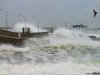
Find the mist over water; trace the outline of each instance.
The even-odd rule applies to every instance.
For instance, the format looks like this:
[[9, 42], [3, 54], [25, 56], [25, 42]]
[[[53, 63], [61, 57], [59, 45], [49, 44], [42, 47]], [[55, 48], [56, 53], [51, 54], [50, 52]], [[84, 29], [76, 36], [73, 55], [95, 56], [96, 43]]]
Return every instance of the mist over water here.
[[55, 31], [47, 36], [42, 38], [32, 38], [25, 40], [24, 45], [26, 46], [21, 47], [17, 47], [10, 45], [3, 45], [5, 44], [0, 45], [0, 75], [86, 75], [86, 73], [99, 72], [100, 72], [100, 42], [91, 40], [87, 35], [87, 34], [81, 31], [77, 30], [73, 30], [62, 28], [60, 28]]

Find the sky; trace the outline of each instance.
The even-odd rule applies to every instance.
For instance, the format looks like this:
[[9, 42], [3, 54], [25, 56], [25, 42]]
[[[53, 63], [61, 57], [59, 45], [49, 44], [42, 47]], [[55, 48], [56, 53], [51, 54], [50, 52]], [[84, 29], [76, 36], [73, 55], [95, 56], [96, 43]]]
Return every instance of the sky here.
[[[99, 23], [100, 17], [99, 13], [100, 11], [100, 0], [0, 0], [0, 9], [1, 9], [7, 12], [8, 21], [8, 25], [10, 26], [14, 26], [17, 23], [21, 21], [24, 21], [24, 19], [20, 16], [17, 15], [21, 15], [25, 17], [28, 24], [29, 23], [33, 23], [33, 21], [34, 21], [32, 17], [38, 17], [38, 18], [40, 21], [41, 24], [43, 22], [43, 18], [44, 18], [50, 21], [53, 20], [55, 21], [56, 19], [56, 24], [60, 22], [65, 22], [66, 21], [67, 23], [76, 24], [83, 24], [88, 26], [99, 27], [100, 21]], [[2, 11], [0, 11], [0, 25], [3, 26], [5, 25], [5, 13]], [[94, 19], [93, 15], [93, 11], [91, 10], [95, 9], [98, 13], [96, 17]], [[61, 23], [58, 25], [63, 24]], [[45, 24], [46, 26], [46, 23]]]

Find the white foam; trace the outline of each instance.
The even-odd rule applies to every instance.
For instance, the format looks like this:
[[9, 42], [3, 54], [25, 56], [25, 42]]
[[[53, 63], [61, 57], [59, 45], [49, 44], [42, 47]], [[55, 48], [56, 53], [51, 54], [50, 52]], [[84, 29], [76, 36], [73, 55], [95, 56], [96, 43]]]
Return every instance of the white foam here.
[[94, 41], [90, 39], [87, 35], [87, 34], [84, 33], [84, 32], [77, 30], [63, 29], [65, 28], [61, 29], [63, 28], [57, 30], [53, 33], [54, 34], [48, 37], [49, 41], [49, 43], [53, 44], [53, 45], [66, 44], [64, 45], [68, 44], [79, 45], [87, 45], [88, 47], [88, 45], [92, 46], [90, 45], [96, 46], [100, 46], [100, 42]]
[[30, 49], [27, 47], [19, 47], [21, 48], [10, 45], [6, 44], [1, 44], [0, 47], [0, 51], [16, 51], [21, 52], [28, 51]]
[[[99, 42], [95, 42], [93, 41], [84, 33], [80, 31], [67, 29], [59, 29], [54, 32], [54, 33], [47, 37], [41, 38], [32, 38], [27, 42], [25, 42], [29, 44], [24, 48], [19, 48], [7, 45], [1, 45], [0, 47], [0, 51], [6, 50], [9, 51], [30, 51], [27, 53], [28, 52], [24, 53], [27, 54], [24, 56], [29, 57], [30, 57], [34, 60], [28, 64], [23, 63], [19, 65], [17, 64], [10, 64], [4, 63], [0, 64], [0, 74], [3, 75], [86, 75], [86, 73], [97, 72], [99, 72], [100, 68], [100, 64], [99, 64], [100, 62], [93, 62], [92, 64], [92, 61], [88, 62], [83, 61], [79, 60], [82, 62], [78, 63], [77, 60], [77, 58], [75, 58], [76, 62], [72, 60], [71, 59], [70, 54], [69, 59], [68, 59], [66, 53], [64, 52], [67, 52], [66, 49], [67, 51], [69, 46], [70, 48], [70, 44], [75, 45], [76, 47], [80, 47], [77, 49], [80, 50], [82, 49], [80, 46], [81, 45], [86, 45], [85, 49], [82, 50], [84, 50], [86, 51], [82, 51], [84, 56], [86, 57], [80, 57], [89, 61], [89, 59], [93, 57], [96, 53], [89, 55], [89, 56], [84, 53], [88, 51], [89, 50], [86, 50], [88, 48], [92, 49], [93, 48], [90, 48], [94, 46], [94, 48], [98, 46], [100, 46], [100, 44]], [[50, 45], [58, 45], [56, 46], [63, 45], [69, 45], [68, 47], [64, 49], [65, 51], [61, 51], [62, 49], [59, 50], [57, 49], [59, 51], [58, 53], [58, 58], [54, 61], [58, 61], [55, 63], [42, 63], [38, 64], [35, 62], [34, 62], [39, 56], [41, 60], [42, 59], [45, 58], [49, 60], [45, 60], [48, 62], [50, 61], [49, 58], [50, 55], [52, 56], [54, 54], [49, 54], [48, 55], [48, 51], [44, 52], [46, 51], [44, 50], [52, 50], [52, 48], [50, 49], [46, 49], [45, 47], [42, 49], [38, 46], [44, 46], [47, 44]], [[61, 56], [62, 57], [66, 57], [64, 58], [68, 60], [63, 61], [62, 60], [61, 58], [59, 58]], [[68, 50], [72, 50], [73, 51], [69, 51], [73, 53], [74, 53], [76, 49], [73, 50], [72, 49], [72, 47]], [[82, 56], [80, 55], [82, 54], [77, 54], [78, 52], [75, 53], [78, 55]], [[35, 47], [34, 49], [30, 49], [33, 47]], [[48, 41], [50, 42], [45, 42]], [[89, 46], [91, 47], [87, 47], [88, 46]], [[62, 56], [65, 55], [66, 55], [66, 56]], [[78, 44], [79, 46], [77, 46]], [[91, 51], [90, 53], [92, 53]], [[78, 57], [77, 55], [76, 57]], [[94, 57], [93, 59], [95, 59]], [[54, 49], [55, 51], [55, 48]]]
[[45, 64], [40, 64], [36, 65], [32, 64], [34, 65], [30, 64], [16, 65], [12, 65], [4, 63], [0, 66], [0, 75], [86, 75], [86, 73], [97, 72], [99, 71], [100, 67], [100, 66], [95, 66], [80, 64], [68, 62], [61, 62], [63, 63], [49, 64], [51, 63]]
[[36, 47], [48, 45], [51, 46], [58, 46], [62, 45], [60, 46], [64, 45], [65, 45], [65, 46], [70, 44], [78, 46], [82, 46], [86, 45], [84, 46], [96, 47], [100, 47], [100, 42], [98, 41], [94, 41], [90, 39], [87, 35], [87, 34], [84, 33], [84, 32], [77, 30], [73, 30], [61, 28], [59, 30], [58, 28], [55, 32], [54, 30], [54, 33], [49, 35], [49, 36], [38, 39], [39, 38], [32, 38], [26, 41], [26, 45], [30, 47]]

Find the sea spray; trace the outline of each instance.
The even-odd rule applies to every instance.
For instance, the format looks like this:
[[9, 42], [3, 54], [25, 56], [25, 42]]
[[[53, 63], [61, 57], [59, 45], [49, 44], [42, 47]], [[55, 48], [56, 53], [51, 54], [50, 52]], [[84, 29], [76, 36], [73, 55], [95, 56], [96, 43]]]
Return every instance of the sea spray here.
[[94, 41], [90, 39], [87, 35], [87, 34], [84, 33], [84, 32], [77, 30], [63, 29], [65, 28], [61, 29], [63, 28], [59, 29], [55, 31], [54, 32], [54, 33], [47, 36], [48, 37], [38, 38], [40, 39], [35, 38], [31, 38], [25, 41], [26, 46], [32, 46], [30, 47], [34, 46], [32, 47], [37, 46], [59, 46], [57, 47], [64, 46], [65, 44], [65, 46], [70, 44], [73, 45], [79, 46], [77, 45], [82, 46], [87, 46], [96, 47], [100, 47], [100, 43], [98, 41]]
[[22, 48], [19, 48], [7, 45], [0, 45], [0, 74], [3, 75], [86, 75], [86, 73], [88, 73], [99, 72], [100, 68], [100, 43], [92, 40], [83, 32], [78, 30], [63, 29], [59, 29], [54, 32], [54, 33], [47, 36], [48, 37], [40, 38], [33, 38], [35, 37], [26, 40], [24, 44], [26, 45]]
[[[25, 28], [25, 24], [22, 22], [21, 24], [20, 22], [18, 23], [13, 27], [12, 31], [18, 32], [22, 32], [22, 28]], [[27, 23], [26, 26], [26, 28], [30, 28], [30, 31], [33, 32], [38, 32], [38, 27], [37, 29], [36, 25], [33, 25], [29, 23]], [[39, 28], [39, 32], [40, 32], [47, 31], [41, 28]]]

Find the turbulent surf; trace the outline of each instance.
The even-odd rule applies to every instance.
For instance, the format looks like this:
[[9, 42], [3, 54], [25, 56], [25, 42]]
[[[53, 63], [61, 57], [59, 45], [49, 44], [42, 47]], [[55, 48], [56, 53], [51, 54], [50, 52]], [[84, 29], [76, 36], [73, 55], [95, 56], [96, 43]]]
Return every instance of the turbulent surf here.
[[15, 47], [11, 45], [7, 45], [1, 44], [0, 47], [0, 75], [85, 75], [89, 74], [93, 75], [91, 73], [95, 72], [99, 73], [100, 71], [100, 42], [91, 40], [84, 32], [76, 30], [73, 30], [61, 28], [59, 29], [58, 29], [53, 33], [49, 34], [47, 37], [39, 38], [32, 38], [25, 40], [24, 45], [25, 46], [18, 48], [20, 47]]

